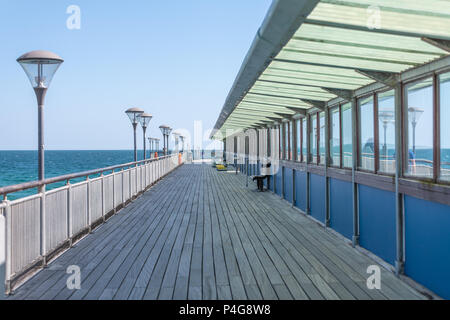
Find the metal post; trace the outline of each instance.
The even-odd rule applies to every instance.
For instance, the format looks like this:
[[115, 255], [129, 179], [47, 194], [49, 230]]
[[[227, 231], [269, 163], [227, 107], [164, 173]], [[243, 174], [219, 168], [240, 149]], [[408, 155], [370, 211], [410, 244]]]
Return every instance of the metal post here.
[[11, 213], [10, 204], [6, 197], [3, 203], [5, 206], [3, 210], [3, 215], [0, 215], [0, 235], [1, 237], [0, 242], [3, 246], [0, 250], [0, 301], [7, 295], [11, 293], [10, 277], [11, 273], [11, 241], [12, 237], [11, 232], [12, 228]]
[[138, 161], [137, 160], [137, 146], [136, 135], [136, 131], [137, 123], [133, 123], [134, 140], [134, 162]]
[[403, 158], [402, 135], [402, 87], [401, 83], [398, 83], [395, 88], [395, 150], [396, 160], [395, 183], [395, 191], [396, 229], [396, 253], [395, 270], [397, 275], [403, 273], [404, 267], [404, 221], [403, 202], [404, 200], [403, 195], [399, 191], [399, 179], [403, 172]]
[[[306, 131], [307, 135], [306, 142], [307, 152], [306, 156], [307, 168], [312, 159], [311, 156], [311, 136], [310, 138], [311, 132], [311, 117], [307, 115], [306, 122]], [[308, 170], [306, 168], [306, 186], [305, 191], [306, 195], [305, 212], [308, 216], [310, 213], [310, 174]]]
[[329, 120], [329, 109], [325, 108], [324, 128], [324, 132], [325, 138], [324, 136], [325, 150], [325, 159], [324, 163], [325, 167], [325, 209], [326, 216], [325, 217], [325, 226], [328, 227], [330, 226], [330, 191], [329, 193], [330, 185], [330, 180], [328, 176], [328, 168], [330, 161], [330, 143]]
[[353, 222], [353, 230], [352, 245], [355, 246], [359, 244], [359, 220], [358, 197], [358, 187], [355, 180], [356, 171], [357, 163], [357, 130], [357, 102], [356, 98], [353, 98], [351, 104], [352, 102], [352, 110], [351, 108], [352, 116], [352, 200]]
[[[68, 186], [67, 193], [67, 200], [68, 198], [67, 207], [67, 237], [69, 240], [69, 245], [71, 248], [73, 244], [72, 239], [72, 208], [71, 202], [72, 204], [71, 187], [70, 182], [71, 181], [67, 180], [66, 185]], [[102, 191], [104, 191], [103, 185], [102, 186]], [[104, 197], [104, 192], [103, 193], [103, 199]]]
[[38, 87], [34, 89], [37, 99], [38, 107], [38, 179], [43, 180], [45, 176], [45, 171], [44, 136], [44, 105], [45, 97], [47, 90], [47, 88], [42, 87]]
[[148, 128], [144, 127], [143, 128], [143, 158], [145, 161], [146, 157], [146, 129]]

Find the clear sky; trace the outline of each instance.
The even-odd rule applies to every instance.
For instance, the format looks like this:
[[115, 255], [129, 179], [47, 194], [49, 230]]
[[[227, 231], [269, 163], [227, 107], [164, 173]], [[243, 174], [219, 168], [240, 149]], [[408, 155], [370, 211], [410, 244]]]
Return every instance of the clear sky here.
[[[35, 96], [28, 79], [16, 60], [22, 53], [39, 49], [53, 51], [66, 60], [56, 73], [47, 95], [45, 110], [45, 149], [132, 149], [132, 127], [124, 112], [128, 107], [140, 107], [154, 116], [150, 124], [149, 135], [160, 138], [159, 124], [167, 124], [176, 129], [183, 128], [193, 132], [194, 120], [202, 120], [204, 131], [213, 127], [246, 53], [271, 4], [271, 0], [165, 0], [133, 0], [129, 1], [85, 0], [42, 0], [38, 1], [20, 0], [0, 0], [1, 77], [0, 82], [0, 150], [34, 150], [37, 145], [37, 109]], [[70, 15], [66, 11], [70, 5], [77, 5], [81, 10], [81, 29], [67, 29], [66, 22]], [[139, 129], [138, 141], [141, 148], [142, 134]]]

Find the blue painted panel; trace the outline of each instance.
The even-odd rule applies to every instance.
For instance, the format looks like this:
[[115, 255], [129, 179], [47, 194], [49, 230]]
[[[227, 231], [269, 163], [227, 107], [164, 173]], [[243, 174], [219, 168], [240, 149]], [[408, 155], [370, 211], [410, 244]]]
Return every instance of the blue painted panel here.
[[311, 174], [310, 181], [310, 212], [311, 216], [320, 221], [325, 223], [325, 177], [314, 174]]
[[445, 205], [423, 200], [408, 196], [405, 196], [405, 247], [406, 251], [405, 256], [405, 273], [409, 276], [445, 299], [450, 299], [450, 207]]
[[269, 176], [270, 184], [269, 190], [270, 189], [272, 191], [274, 191], [274, 176]]
[[297, 171], [295, 172], [296, 198], [296, 206], [301, 209], [301, 210], [306, 211], [306, 172]]
[[367, 249], [391, 264], [395, 264], [396, 254], [396, 228], [395, 205], [395, 193], [374, 188], [362, 185], [359, 185], [359, 212], [360, 234], [360, 245]]
[[349, 239], [352, 239], [353, 233], [353, 219], [352, 196], [352, 184], [349, 182], [336, 179], [330, 178], [330, 227], [344, 236]]
[[281, 198], [282, 194], [282, 167], [280, 166], [278, 171], [277, 171], [275, 175], [276, 183], [276, 194], [278, 194]]
[[284, 197], [287, 201], [292, 202], [293, 198], [293, 170], [289, 168], [285, 168], [284, 174]]

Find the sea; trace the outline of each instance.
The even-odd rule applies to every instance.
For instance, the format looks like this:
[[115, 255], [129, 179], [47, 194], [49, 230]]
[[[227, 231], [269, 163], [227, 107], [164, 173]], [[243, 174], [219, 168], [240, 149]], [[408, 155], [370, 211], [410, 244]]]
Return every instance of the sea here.
[[[45, 177], [48, 178], [54, 177], [101, 168], [105, 168], [110, 166], [128, 163], [134, 161], [134, 152], [131, 150], [79, 150], [63, 151], [45, 150]], [[0, 151], [0, 187], [18, 184], [37, 180], [37, 166], [38, 156], [37, 151]], [[38, 191], [35, 189], [30, 189], [8, 195], [8, 200], [13, 200], [34, 194]], [[47, 190], [62, 186], [64, 182], [47, 185]], [[143, 151], [138, 149], [138, 160], [143, 160]], [[211, 152], [205, 149], [204, 156], [206, 158], [211, 156]], [[83, 180], [83, 178], [71, 180], [71, 184]], [[199, 158], [201, 153], [195, 152]], [[147, 150], [147, 158], [150, 154]], [[159, 154], [163, 154], [160, 150]]]

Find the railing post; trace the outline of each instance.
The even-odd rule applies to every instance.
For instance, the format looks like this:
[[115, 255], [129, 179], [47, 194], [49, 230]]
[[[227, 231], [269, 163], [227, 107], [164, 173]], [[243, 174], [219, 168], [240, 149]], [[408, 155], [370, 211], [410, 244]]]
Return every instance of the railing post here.
[[131, 201], [133, 196], [132, 195], [132, 182], [131, 175], [132, 177], [131, 173], [132, 169], [131, 167], [128, 168], [129, 172], [129, 200]]
[[46, 249], [46, 212], [45, 208], [46, 192], [46, 186], [44, 185], [39, 188], [40, 196], [41, 194], [40, 209], [40, 253], [43, 260], [41, 265], [45, 268], [47, 266]]
[[122, 168], [121, 176], [122, 182], [122, 207], [125, 207], [125, 198], [124, 191], [125, 193], [124, 188], [124, 168]]
[[115, 196], [115, 173], [113, 169], [112, 172], [112, 182], [113, 186], [112, 191], [112, 198], [113, 210], [114, 214], [116, 213]]
[[10, 280], [12, 267], [11, 252], [11, 244], [12, 236], [11, 232], [12, 230], [11, 211], [10, 202], [5, 198], [3, 201], [4, 206], [3, 213], [0, 217], [0, 235], [1, 237], [0, 242], [2, 246], [0, 250], [0, 300], [11, 293], [11, 282]]
[[102, 171], [101, 174], [101, 183], [102, 201], [102, 218], [104, 223], [106, 219], [105, 214], [106, 216], [105, 203], [105, 198], [104, 181], [104, 175]]
[[72, 247], [73, 243], [72, 238], [72, 204], [71, 206], [72, 200], [71, 191], [72, 187], [69, 180], [67, 180], [66, 185], [68, 186], [67, 193], [67, 200], [68, 198], [67, 207], [67, 239], [68, 237], [70, 247]]
[[89, 176], [86, 177], [87, 185], [87, 221], [88, 225], [89, 233], [92, 233], [92, 229], [91, 224], [92, 224], [91, 213], [91, 208], [90, 199], [91, 201], [90, 192], [90, 187], [91, 183], [89, 177]]

